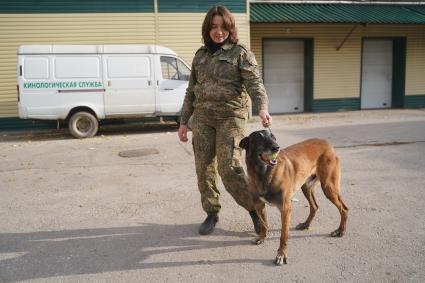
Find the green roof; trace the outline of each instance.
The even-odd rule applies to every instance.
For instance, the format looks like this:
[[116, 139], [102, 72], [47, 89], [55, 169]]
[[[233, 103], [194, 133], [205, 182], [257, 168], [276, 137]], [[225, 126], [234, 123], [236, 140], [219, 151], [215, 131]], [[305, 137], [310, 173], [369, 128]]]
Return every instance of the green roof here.
[[298, 4], [284, 3], [261, 3], [255, 2], [250, 4], [250, 21], [254, 23], [280, 23], [284, 22], [289, 23], [363, 23], [386, 24], [425, 24], [425, 5], [385, 4], [346, 4], [340, 3], [326, 4], [296, 3]]

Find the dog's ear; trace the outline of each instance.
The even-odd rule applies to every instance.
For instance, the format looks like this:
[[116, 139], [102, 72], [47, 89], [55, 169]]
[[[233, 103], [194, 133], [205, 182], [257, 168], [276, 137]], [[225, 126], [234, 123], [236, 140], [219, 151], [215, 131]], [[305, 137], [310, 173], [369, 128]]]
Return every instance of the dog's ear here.
[[246, 150], [248, 149], [249, 142], [249, 138], [247, 137], [245, 137], [240, 141], [239, 146], [240, 147]]

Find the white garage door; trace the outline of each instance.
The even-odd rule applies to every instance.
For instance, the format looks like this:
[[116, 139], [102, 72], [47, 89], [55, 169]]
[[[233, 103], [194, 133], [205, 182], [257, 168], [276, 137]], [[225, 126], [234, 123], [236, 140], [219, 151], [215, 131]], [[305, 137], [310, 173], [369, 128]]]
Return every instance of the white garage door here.
[[264, 40], [264, 81], [269, 100], [269, 113], [304, 112], [304, 44], [303, 40]]
[[365, 39], [363, 43], [362, 66], [362, 76], [361, 99], [361, 109], [374, 108], [387, 108], [391, 107], [392, 75], [392, 40], [382, 39]]

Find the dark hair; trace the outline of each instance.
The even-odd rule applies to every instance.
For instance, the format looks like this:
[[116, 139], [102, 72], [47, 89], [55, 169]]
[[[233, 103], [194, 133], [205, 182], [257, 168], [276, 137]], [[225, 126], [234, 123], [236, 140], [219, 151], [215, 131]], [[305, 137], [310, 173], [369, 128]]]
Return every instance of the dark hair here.
[[226, 7], [218, 5], [220, 6], [215, 6], [210, 9], [207, 13], [203, 22], [202, 29], [202, 35], [203, 41], [206, 46], [210, 46], [213, 42], [209, 34], [212, 28], [212, 24], [214, 16], [218, 15], [223, 18], [223, 27], [229, 32], [229, 36], [227, 40], [235, 44], [238, 42], [237, 30], [236, 29], [234, 16], [232, 14]]

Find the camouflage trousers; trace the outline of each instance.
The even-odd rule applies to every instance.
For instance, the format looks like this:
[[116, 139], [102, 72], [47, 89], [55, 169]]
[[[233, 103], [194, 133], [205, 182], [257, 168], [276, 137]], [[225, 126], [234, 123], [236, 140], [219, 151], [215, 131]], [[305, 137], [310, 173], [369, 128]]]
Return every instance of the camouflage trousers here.
[[239, 205], [250, 211], [254, 210], [254, 204], [251, 196], [248, 190], [248, 180], [241, 163], [241, 157], [242, 151], [239, 145], [240, 140], [245, 136], [245, 130], [246, 120], [241, 118], [233, 117], [216, 119], [212, 117], [205, 117], [195, 113], [193, 117], [192, 128], [193, 137], [192, 140], [195, 158], [195, 163], [199, 190], [201, 195], [202, 207], [207, 214], [218, 213], [221, 207], [219, 200], [220, 193], [216, 186], [217, 178], [217, 172], [220, 176], [225, 188], [231, 195]]

